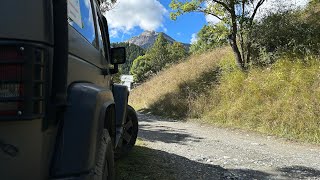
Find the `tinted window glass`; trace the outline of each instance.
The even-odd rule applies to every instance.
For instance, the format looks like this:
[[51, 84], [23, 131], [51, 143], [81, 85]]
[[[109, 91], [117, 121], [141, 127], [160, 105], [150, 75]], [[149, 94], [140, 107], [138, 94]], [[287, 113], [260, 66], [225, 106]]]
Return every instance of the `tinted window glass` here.
[[104, 39], [103, 37], [104, 31], [102, 27], [103, 27], [101, 20], [101, 17], [98, 13], [97, 15], [96, 23], [97, 25], [97, 31], [99, 47], [100, 51], [103, 55], [105, 57], [106, 57], [105, 54], [105, 48], [103, 39]]
[[86, 38], [89, 42], [95, 46], [96, 46], [96, 39], [94, 25], [92, 10], [91, 5], [91, 1], [89, 0], [68, 0], [68, 21], [70, 25]]

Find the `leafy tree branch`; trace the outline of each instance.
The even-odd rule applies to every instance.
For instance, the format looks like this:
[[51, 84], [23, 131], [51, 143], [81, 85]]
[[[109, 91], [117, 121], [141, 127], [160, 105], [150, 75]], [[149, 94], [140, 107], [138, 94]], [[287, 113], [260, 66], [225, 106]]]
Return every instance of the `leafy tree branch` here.
[[176, 20], [178, 16], [182, 15], [185, 13], [195, 12], [199, 12], [216, 17], [218, 19], [229, 29], [229, 43], [235, 55], [238, 66], [242, 69], [246, 69], [250, 61], [251, 55], [251, 38], [250, 40], [252, 25], [255, 17], [259, 9], [267, 0], [191, 0], [187, 1], [175, 0], [171, 0], [170, 7], [175, 11], [171, 13], [171, 19]]

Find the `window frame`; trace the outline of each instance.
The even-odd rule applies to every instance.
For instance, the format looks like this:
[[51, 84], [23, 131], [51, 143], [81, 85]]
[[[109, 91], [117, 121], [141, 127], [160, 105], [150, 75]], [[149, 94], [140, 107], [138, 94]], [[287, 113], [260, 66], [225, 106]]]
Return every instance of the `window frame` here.
[[[105, 56], [103, 56], [108, 63], [110, 63], [110, 49], [111, 47], [109, 37], [108, 27], [109, 26], [105, 27], [105, 23], [103, 21], [103, 17], [104, 17], [101, 12], [99, 8], [99, 5], [97, 1], [96, 0], [92, 0], [93, 2], [94, 9], [95, 13], [94, 12], [96, 36], [98, 37], [98, 27], [100, 27], [101, 35], [102, 39], [102, 43], [105, 54]], [[97, 42], [96, 42], [99, 47], [100, 45], [99, 40], [100, 39], [96, 38]], [[99, 52], [101, 47], [98, 48]], [[96, 24], [99, 23], [99, 26]]]
[[[88, 38], [81, 32], [77, 30], [74, 26], [75, 25], [71, 25], [68, 21], [69, 26], [70, 26], [78, 33], [91, 45], [97, 49], [98, 49], [97, 32], [97, 28], [95, 20], [95, 16], [96, 12], [93, 4], [93, 0], [86, 0], [90, 2], [90, 7], [92, 16], [94, 36], [95, 36], [92, 42], [90, 42]], [[69, 22], [69, 18], [68, 16], [68, 20]], [[82, 1], [87, 1], [85, 0], [84, 0]], [[78, 26], [77, 23], [76, 26]], [[89, 16], [90, 18], [90, 15]]]

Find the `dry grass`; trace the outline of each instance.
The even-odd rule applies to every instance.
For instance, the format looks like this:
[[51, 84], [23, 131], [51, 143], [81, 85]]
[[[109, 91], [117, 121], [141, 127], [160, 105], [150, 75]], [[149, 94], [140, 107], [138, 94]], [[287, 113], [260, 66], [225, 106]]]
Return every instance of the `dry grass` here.
[[211, 110], [206, 112], [206, 118], [208, 122], [253, 130], [265, 133], [272, 134], [291, 139], [298, 139], [310, 142], [320, 143], [320, 62], [314, 59], [309, 59], [305, 61], [282, 59], [268, 69], [252, 69], [248, 74], [238, 71], [234, 71], [223, 75], [221, 79], [221, 84], [213, 92], [210, 96]]
[[232, 58], [232, 53], [229, 48], [221, 48], [205, 54], [192, 56], [186, 61], [170, 68], [160, 73], [147, 82], [136, 88], [131, 93], [129, 102], [134, 105], [136, 109], [147, 109], [156, 114], [167, 115], [172, 117], [181, 118], [186, 117], [190, 113], [193, 100], [197, 98], [198, 95], [204, 95], [203, 92], [208, 90], [217, 79], [218, 63], [220, 59], [228, 59]]
[[308, 58], [301, 60], [284, 58], [266, 69], [254, 68], [245, 73], [238, 70], [235, 66], [232, 51], [227, 48], [223, 48], [201, 55], [193, 56], [185, 62], [177, 65], [168, 69], [144, 84], [132, 91], [130, 102], [138, 109], [147, 109], [156, 114], [178, 118], [203, 118], [207, 123], [225, 126], [242, 128], [283, 137], [316, 143], [320, 143], [320, 61], [315, 58]]

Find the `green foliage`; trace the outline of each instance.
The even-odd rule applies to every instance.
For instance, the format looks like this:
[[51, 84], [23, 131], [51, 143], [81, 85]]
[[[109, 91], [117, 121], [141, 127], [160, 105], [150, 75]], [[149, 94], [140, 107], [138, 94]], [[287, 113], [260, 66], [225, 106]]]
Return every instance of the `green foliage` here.
[[100, 3], [100, 10], [103, 12], [109, 11], [114, 8], [114, 7], [117, 2], [117, 0], [108, 0], [106, 1], [102, 1], [104, 2]]
[[120, 70], [120, 73], [118, 74], [129, 74], [130, 72], [131, 67], [133, 63], [133, 62], [136, 58], [145, 54], [145, 50], [138, 46], [134, 44], [124, 43], [126, 42], [123, 42], [119, 43], [112, 43], [111, 46], [114, 47], [125, 47], [126, 49], [126, 63], [122, 65], [119, 66]]
[[188, 56], [188, 54], [185, 48], [182, 44], [178, 42], [174, 42], [173, 44], [168, 46], [169, 55], [172, 57], [168, 58], [172, 61], [169, 63], [174, 63], [178, 62], [182, 60]]
[[140, 56], [136, 59], [135, 59], [131, 68], [130, 73], [134, 76], [134, 80], [135, 82], [139, 82], [143, 81], [152, 73], [151, 68], [151, 60], [149, 56], [147, 55], [143, 55], [145, 56]]
[[197, 42], [193, 43], [190, 48], [190, 52], [193, 53], [200, 53], [214, 48], [221, 47], [227, 44], [228, 40], [227, 39], [229, 33], [228, 29], [224, 24], [220, 23], [213, 25], [204, 25], [202, 29], [197, 33]]
[[[266, 0], [218, 0], [214, 0], [210, 1], [204, 0], [193, 0], [185, 1], [175, 0], [171, 0], [170, 7], [172, 8], [171, 17], [174, 21], [179, 16], [185, 13], [194, 12], [201, 12], [207, 15], [212, 15], [220, 20], [224, 25], [224, 27], [228, 27], [229, 32], [228, 39], [236, 57], [236, 61], [238, 65], [241, 69], [246, 69], [251, 59], [251, 35], [252, 25], [255, 17], [258, 10], [261, 6]], [[202, 48], [195, 46], [193, 49], [195, 51]], [[200, 41], [198, 46], [201, 47], [201, 43], [205, 45], [205, 40], [204, 43]]]
[[169, 43], [164, 37], [162, 33], [160, 33], [157, 38], [153, 46], [149, 49], [147, 53], [152, 61], [151, 68], [153, 73], [156, 73], [166, 66], [166, 64], [171, 62], [172, 60], [169, 53], [169, 48], [168, 50]]
[[269, 64], [274, 62], [276, 58], [283, 55], [290, 56], [299, 57], [301, 58], [307, 55], [320, 55], [320, 13], [312, 11], [308, 8], [302, 11], [300, 10], [292, 10], [271, 14], [263, 19], [255, 25], [252, 35], [253, 49], [254, 64], [263, 65]]
[[144, 56], [140, 56], [135, 60], [134, 61], [130, 71], [134, 76], [135, 82], [141, 82], [143, 81], [162, 70], [162, 69], [167, 67], [183, 59], [188, 55], [185, 48], [184, 47], [181, 43], [175, 42], [171, 44], [165, 39], [162, 33], [160, 33], [156, 40], [154, 44], [147, 52]]
[[315, 5], [320, 3], [320, 0], [310, 0], [309, 5]]

